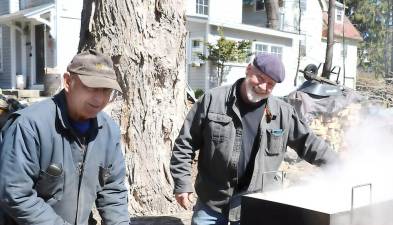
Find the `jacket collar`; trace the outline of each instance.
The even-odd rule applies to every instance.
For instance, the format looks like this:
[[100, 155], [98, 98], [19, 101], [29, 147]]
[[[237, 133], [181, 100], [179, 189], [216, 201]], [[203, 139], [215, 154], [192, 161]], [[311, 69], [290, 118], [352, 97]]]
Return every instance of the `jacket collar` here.
[[[278, 106], [275, 100], [275, 96], [269, 95], [268, 99], [267, 97], [266, 107], [264, 112], [266, 113], [266, 118], [269, 123], [271, 120], [275, 120], [278, 114]], [[238, 110], [236, 104], [235, 105], [237, 98], [237, 86], [241, 84], [245, 79], [246, 78], [240, 78], [234, 83], [230, 89], [228, 100], [228, 106], [231, 106], [238, 115], [239, 116]]]
[[[62, 91], [57, 94], [52, 98], [56, 105], [56, 117], [63, 129], [72, 129], [70, 123], [70, 119], [68, 113], [66, 98], [64, 88]], [[99, 116], [98, 116], [92, 120], [92, 128], [93, 128], [97, 129], [102, 127], [103, 119]]]

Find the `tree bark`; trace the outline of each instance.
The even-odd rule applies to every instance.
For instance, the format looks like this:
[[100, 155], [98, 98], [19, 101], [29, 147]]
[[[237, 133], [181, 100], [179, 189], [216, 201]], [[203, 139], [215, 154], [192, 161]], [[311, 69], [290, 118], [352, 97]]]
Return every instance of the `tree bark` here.
[[279, 8], [279, 1], [277, 0], [265, 0], [265, 6], [267, 17], [267, 22], [266, 26], [269, 28], [277, 30], [279, 27], [279, 20], [278, 16]]
[[328, 15], [328, 30], [327, 41], [326, 52], [325, 61], [322, 73], [322, 77], [329, 79], [330, 77], [330, 73], [332, 66], [333, 51], [334, 39], [334, 34], [335, 14], [335, 0], [329, 0]]
[[[388, 78], [390, 78], [392, 77], [393, 69], [393, 25], [390, 23], [388, 27], [389, 31], [387, 36], [389, 37], [390, 34], [390, 72], [388, 72]], [[387, 21], [392, 21], [393, 19], [393, 0], [388, 0], [389, 6], [388, 5], [389, 13], [389, 20]]]
[[97, 49], [109, 54], [112, 58], [117, 77], [123, 92], [117, 103], [118, 107], [115, 113], [121, 128], [127, 168], [127, 181], [129, 189], [129, 211], [131, 215], [154, 215], [171, 213], [180, 210], [173, 196], [172, 181], [169, 169], [169, 164], [172, 146], [182, 124], [186, 111], [185, 84], [185, 42], [186, 34], [184, 0], [84, 0], [81, 25], [79, 51], [91, 48]]

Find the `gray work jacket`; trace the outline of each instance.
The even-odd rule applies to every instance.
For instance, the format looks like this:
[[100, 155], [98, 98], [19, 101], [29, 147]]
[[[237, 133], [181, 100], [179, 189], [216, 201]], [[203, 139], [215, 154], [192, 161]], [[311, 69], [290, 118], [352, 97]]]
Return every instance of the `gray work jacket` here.
[[[127, 205], [127, 190], [124, 184], [125, 170], [124, 160], [120, 146], [120, 134], [118, 126], [104, 113], [99, 113], [92, 123], [91, 132], [85, 145], [81, 143], [69, 125], [64, 91], [52, 98], [48, 99], [17, 112], [12, 116], [14, 120], [2, 134], [2, 141], [0, 147], [0, 225], [22, 224], [35, 225], [87, 225], [90, 213], [95, 202], [103, 220], [106, 225], [129, 225], [129, 220]], [[49, 165], [57, 165], [59, 174], [48, 171]], [[74, 158], [78, 153], [86, 151], [85, 158]]]
[[247, 191], [240, 193], [234, 193], [238, 181], [237, 169], [241, 146], [242, 126], [240, 113], [236, 105], [236, 85], [244, 79], [240, 79], [234, 85], [215, 88], [206, 92], [192, 108], [188, 114], [178, 137], [175, 141], [171, 162], [171, 171], [175, 184], [174, 193], [192, 192], [191, 163], [195, 151], [199, 149], [198, 168], [198, 173], [195, 183], [195, 189], [200, 200], [214, 210], [220, 213], [229, 213], [229, 218], [232, 222], [240, 219], [240, 196], [246, 193], [261, 191], [265, 183], [269, 183], [274, 176], [264, 175], [264, 172], [276, 171], [284, 159], [284, 155], [288, 146], [296, 150], [300, 157], [311, 163], [319, 165], [335, 159], [336, 155], [324, 141], [313, 134], [305, 122], [300, 119], [292, 106], [272, 96], [267, 99], [266, 107], [259, 126], [259, 144], [251, 180]]

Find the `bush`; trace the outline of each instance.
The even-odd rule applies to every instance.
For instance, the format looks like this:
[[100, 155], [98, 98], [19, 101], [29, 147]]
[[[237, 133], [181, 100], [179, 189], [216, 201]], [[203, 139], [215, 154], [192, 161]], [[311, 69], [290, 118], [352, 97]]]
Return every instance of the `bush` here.
[[196, 89], [194, 92], [196, 100], [197, 99], [200, 99], [198, 98], [204, 94], [204, 91], [201, 89]]

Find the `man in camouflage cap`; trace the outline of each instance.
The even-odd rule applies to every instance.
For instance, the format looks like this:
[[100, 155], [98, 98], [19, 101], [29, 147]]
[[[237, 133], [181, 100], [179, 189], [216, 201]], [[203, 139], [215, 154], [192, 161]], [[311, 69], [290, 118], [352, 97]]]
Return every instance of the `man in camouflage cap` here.
[[51, 225], [92, 224], [93, 220], [91, 214], [92, 207], [95, 203], [105, 225], [129, 225], [129, 219], [127, 205], [127, 190], [124, 184], [125, 172], [125, 164], [120, 145], [120, 132], [119, 128], [110, 117], [101, 111], [108, 103], [113, 90], [121, 91], [114, 72], [112, 63], [109, 57], [95, 50], [90, 50], [76, 55], [69, 64], [64, 75], [64, 89], [53, 97], [14, 113], [6, 124], [1, 135], [0, 160], [0, 225], [30, 224]]

